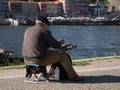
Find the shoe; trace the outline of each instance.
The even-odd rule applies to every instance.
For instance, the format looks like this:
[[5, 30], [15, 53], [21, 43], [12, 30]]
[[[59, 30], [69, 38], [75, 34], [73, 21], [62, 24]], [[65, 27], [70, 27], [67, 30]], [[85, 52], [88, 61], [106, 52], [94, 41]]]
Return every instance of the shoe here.
[[76, 77], [69, 79], [72, 81], [85, 81], [85, 78], [78, 76], [74, 76]]

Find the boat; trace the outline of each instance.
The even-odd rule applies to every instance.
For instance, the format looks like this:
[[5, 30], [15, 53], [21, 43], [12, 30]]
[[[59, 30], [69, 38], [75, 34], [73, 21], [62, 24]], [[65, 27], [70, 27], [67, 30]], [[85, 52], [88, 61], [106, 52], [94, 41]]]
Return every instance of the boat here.
[[116, 20], [112, 21], [111, 20], [101, 21], [62, 21], [58, 20], [60, 21], [54, 21], [53, 20], [52, 25], [79, 25], [90, 26], [94, 26], [107, 25], [120, 25], [120, 20]]
[[[88, 17], [81, 17], [71, 18], [73, 17], [69, 18], [71, 17], [67, 18], [61, 17], [55, 18], [57, 17], [50, 17], [52, 18], [48, 18], [50, 22], [51, 25], [75, 25], [90, 26], [94, 26], [109, 25], [120, 25], [120, 19], [112, 18], [114, 19], [106, 19], [103, 17], [99, 18], [101, 17], [97, 17], [92, 19]], [[0, 20], [0, 25], [7, 25], [16, 26], [20, 25], [27, 26], [31, 26], [35, 25], [35, 19], [33, 18], [23, 18], [25, 19], [21, 18], [23, 19], [18, 19], [18, 21], [13, 19], [4, 19]]]

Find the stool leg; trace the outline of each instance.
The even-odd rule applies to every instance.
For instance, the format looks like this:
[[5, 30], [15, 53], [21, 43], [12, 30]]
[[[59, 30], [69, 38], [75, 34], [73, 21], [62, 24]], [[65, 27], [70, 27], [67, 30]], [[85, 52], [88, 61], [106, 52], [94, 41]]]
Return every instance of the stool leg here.
[[26, 78], [27, 81], [32, 75], [32, 73], [30, 73]]
[[38, 79], [39, 81], [42, 73], [40, 73]]
[[37, 75], [34, 73], [35, 78], [38, 82], [39, 80], [37, 79], [39, 79]]

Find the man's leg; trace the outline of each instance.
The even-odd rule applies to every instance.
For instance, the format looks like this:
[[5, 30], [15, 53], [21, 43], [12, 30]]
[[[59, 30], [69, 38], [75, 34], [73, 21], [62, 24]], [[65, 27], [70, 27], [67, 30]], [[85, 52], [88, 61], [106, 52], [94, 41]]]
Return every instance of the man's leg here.
[[64, 68], [68, 74], [69, 79], [76, 77], [77, 74], [76, 73], [72, 66], [71, 61], [69, 59], [68, 55], [65, 53], [62, 57], [60, 61], [60, 63]]
[[68, 76], [70, 79], [76, 77], [77, 75], [74, 69], [73, 68], [68, 56], [65, 52], [58, 53], [58, 52], [55, 53], [53, 52], [49, 53], [48, 53], [44, 61], [46, 63], [42, 63], [47, 65], [50, 64], [57, 63], [57, 62], [61, 64], [64, 68], [68, 74]]
[[69, 79], [71, 80], [84, 81], [85, 79], [81, 77], [78, 76], [75, 71], [73, 67], [72, 66], [70, 59], [69, 61], [70, 57], [65, 53], [61, 60], [60, 59], [60, 64], [64, 67], [68, 74]]
[[26, 63], [37, 64], [42, 65], [40, 66], [45, 66], [56, 63], [60, 63], [64, 68], [68, 74], [69, 79], [72, 79], [76, 77], [77, 75], [71, 64], [71, 63], [66, 53], [64, 52], [59, 53], [57, 52], [48, 52], [45, 58], [37, 61], [32, 60], [31, 62], [31, 60], [27, 60], [27, 62], [25, 59]]

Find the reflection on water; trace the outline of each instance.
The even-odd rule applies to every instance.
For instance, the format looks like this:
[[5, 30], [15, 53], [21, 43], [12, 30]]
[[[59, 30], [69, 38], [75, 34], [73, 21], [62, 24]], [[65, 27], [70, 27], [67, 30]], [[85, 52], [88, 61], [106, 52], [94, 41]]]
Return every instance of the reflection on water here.
[[[60, 40], [60, 38], [64, 37], [66, 41], [66, 43], [77, 43], [77, 49], [73, 49], [73, 50], [67, 52], [71, 54], [72, 58], [86, 58], [101, 57], [105, 56], [120, 55], [120, 31], [119, 26], [51, 26], [50, 28], [54, 36], [59, 40]], [[12, 50], [16, 52], [21, 56], [21, 52], [22, 44], [23, 40], [24, 32], [29, 26], [20, 26], [16, 27], [6, 26], [0, 26], [0, 48], [4, 48], [8, 50]]]

